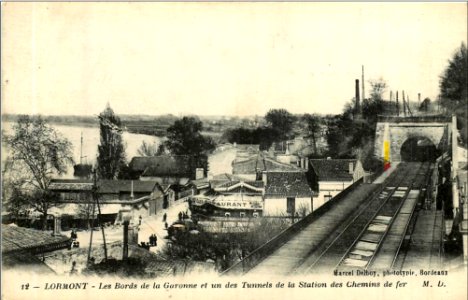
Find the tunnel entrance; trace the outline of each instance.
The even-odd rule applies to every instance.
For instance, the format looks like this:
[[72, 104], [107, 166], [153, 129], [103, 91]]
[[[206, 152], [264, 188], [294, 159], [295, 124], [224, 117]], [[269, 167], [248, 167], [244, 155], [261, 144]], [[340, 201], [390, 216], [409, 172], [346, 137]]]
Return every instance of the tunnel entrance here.
[[401, 148], [401, 153], [400, 151], [402, 161], [411, 162], [434, 162], [439, 155], [438, 151], [436, 147], [431, 140], [425, 137], [417, 136], [419, 137], [412, 137], [406, 140], [403, 144]]

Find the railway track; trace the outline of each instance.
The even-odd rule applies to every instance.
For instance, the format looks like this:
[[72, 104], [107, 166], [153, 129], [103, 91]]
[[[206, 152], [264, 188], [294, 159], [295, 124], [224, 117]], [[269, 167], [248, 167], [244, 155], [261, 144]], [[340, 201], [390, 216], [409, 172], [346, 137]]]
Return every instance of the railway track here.
[[[381, 247], [391, 248], [397, 246], [393, 253], [397, 253], [413, 211], [419, 197], [419, 189], [423, 183], [429, 166], [421, 163], [406, 163], [400, 165], [397, 170], [386, 179], [377, 193], [366, 202], [366, 206], [361, 208], [347, 220], [334, 236], [326, 241], [318, 248], [301, 261], [291, 273], [318, 273], [335, 269], [358, 268], [365, 269], [373, 265], [382, 264]], [[391, 237], [396, 241], [391, 243], [392, 247], [388, 246], [386, 240]], [[391, 260], [392, 265], [395, 259], [395, 255]]]
[[429, 171], [431, 164], [415, 163], [400, 163], [394, 172], [389, 175], [382, 184], [363, 184], [354, 190], [342, 200], [338, 201], [324, 214], [302, 229], [272, 253], [262, 259], [252, 268], [246, 271], [250, 274], [264, 275], [273, 274], [280, 275], [321, 273], [333, 270], [350, 268], [359, 269], [390, 268], [401, 263], [397, 258], [411, 224], [414, 225], [413, 214], [426, 185]]

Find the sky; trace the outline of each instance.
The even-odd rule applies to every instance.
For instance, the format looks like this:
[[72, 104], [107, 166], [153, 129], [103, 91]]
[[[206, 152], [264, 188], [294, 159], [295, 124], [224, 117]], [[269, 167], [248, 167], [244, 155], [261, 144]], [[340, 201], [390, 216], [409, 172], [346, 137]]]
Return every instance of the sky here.
[[355, 79], [361, 79], [361, 66], [365, 67], [366, 95], [370, 88], [368, 80], [383, 78], [387, 83], [389, 91], [404, 90], [411, 100], [417, 100], [417, 94], [434, 99], [438, 96], [439, 78], [453, 54], [467, 38], [467, 5], [462, 3], [240, 3], [48, 3], [2, 3], [2, 48], [1, 83], [2, 113], [58, 115], [97, 115], [109, 103], [117, 114], [232, 115], [264, 115], [270, 108], [284, 108], [293, 113], [341, 113], [345, 104], [354, 96]]

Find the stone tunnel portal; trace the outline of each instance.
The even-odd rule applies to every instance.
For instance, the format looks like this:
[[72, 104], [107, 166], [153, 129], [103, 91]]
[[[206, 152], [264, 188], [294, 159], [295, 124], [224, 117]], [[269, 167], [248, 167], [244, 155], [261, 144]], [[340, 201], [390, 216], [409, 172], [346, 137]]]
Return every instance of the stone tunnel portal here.
[[435, 162], [437, 158], [440, 154], [440, 152], [431, 140], [426, 137], [420, 136], [408, 138], [402, 145], [400, 153], [402, 161], [409, 162]]

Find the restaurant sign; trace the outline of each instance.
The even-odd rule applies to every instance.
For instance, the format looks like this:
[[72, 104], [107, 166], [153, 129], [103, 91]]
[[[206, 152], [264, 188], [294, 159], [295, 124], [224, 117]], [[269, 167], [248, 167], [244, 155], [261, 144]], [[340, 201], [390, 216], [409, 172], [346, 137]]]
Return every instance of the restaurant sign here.
[[192, 205], [201, 206], [205, 204], [210, 204], [217, 207], [227, 209], [262, 209], [263, 207], [262, 202], [258, 200], [254, 199], [234, 200], [225, 199], [222, 197], [218, 197], [213, 199], [205, 197], [191, 197]]

